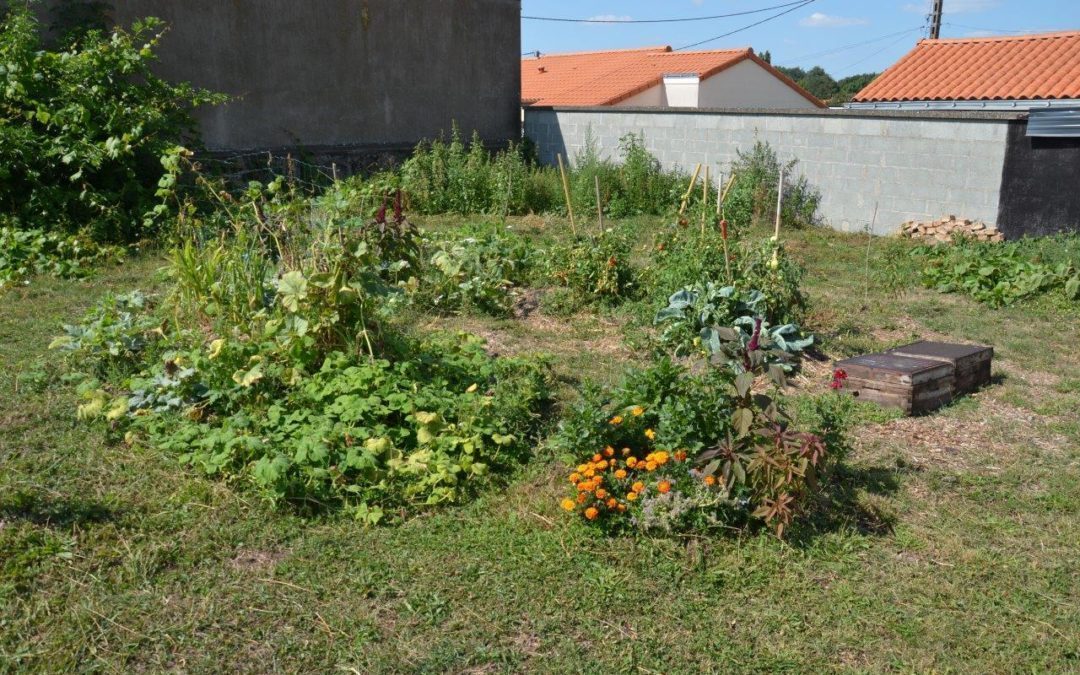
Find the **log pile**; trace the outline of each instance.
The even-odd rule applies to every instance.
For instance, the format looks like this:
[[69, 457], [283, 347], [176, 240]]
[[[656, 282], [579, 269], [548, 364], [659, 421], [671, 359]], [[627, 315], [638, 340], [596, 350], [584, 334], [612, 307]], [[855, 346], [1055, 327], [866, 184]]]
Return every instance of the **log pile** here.
[[901, 235], [910, 238], [929, 240], [933, 243], [940, 242], [950, 242], [955, 234], [981, 241], [1004, 242], [1004, 236], [996, 227], [987, 225], [980, 221], [974, 221], [967, 219], [958, 219], [954, 214], [937, 220], [929, 221], [913, 221], [905, 222], [901, 227]]

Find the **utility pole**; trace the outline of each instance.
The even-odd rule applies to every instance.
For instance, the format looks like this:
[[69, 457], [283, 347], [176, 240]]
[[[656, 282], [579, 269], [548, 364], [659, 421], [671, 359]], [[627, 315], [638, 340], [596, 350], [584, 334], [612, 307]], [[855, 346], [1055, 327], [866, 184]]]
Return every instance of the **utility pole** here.
[[932, 9], [930, 19], [931, 24], [930, 29], [930, 39], [939, 39], [943, 12], [943, 0], [933, 0]]

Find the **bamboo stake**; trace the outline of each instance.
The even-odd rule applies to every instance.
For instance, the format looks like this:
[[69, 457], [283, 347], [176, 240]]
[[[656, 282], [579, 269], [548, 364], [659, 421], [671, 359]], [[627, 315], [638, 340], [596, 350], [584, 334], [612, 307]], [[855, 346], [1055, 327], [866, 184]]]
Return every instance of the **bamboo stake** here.
[[779, 177], [777, 207], [774, 237], [776, 241], [779, 241], [779, 237], [781, 222], [782, 206], [784, 183], [784, 168], [781, 166]]
[[603, 236], [604, 228], [600, 188], [598, 175], [594, 175], [595, 189], [598, 218], [599, 233]]
[[685, 214], [688, 204], [702, 167], [701, 163], [698, 163], [692, 176], [691, 181], [683, 198], [678, 215], [680, 218]]
[[560, 171], [563, 188], [571, 226], [573, 235], [576, 239], [577, 234], [575, 221], [567, 176], [565, 170], [563, 160], [561, 154], [557, 154], [558, 163]]
[[869, 307], [869, 299], [868, 301], [869, 289], [868, 291], [870, 276], [870, 260], [873, 232], [875, 227], [879, 204], [875, 201], [875, 206], [871, 223], [867, 232], [868, 237], [867, 242], [865, 265], [864, 292], [864, 310]]
[[705, 231], [709, 197], [710, 179], [710, 167], [706, 163], [703, 181], [703, 208], [701, 218], [701, 234], [704, 235]]
[[[736, 179], [736, 174], [733, 173], [731, 177], [730, 177], [721, 197], [721, 204], [725, 203], [729, 192], [731, 190]], [[719, 204], [718, 207], [719, 210]]]
[[718, 221], [721, 217], [723, 200], [722, 196], [724, 193], [723, 185], [724, 181], [724, 176], [723, 172], [720, 172], [717, 177], [717, 193], [716, 214]]

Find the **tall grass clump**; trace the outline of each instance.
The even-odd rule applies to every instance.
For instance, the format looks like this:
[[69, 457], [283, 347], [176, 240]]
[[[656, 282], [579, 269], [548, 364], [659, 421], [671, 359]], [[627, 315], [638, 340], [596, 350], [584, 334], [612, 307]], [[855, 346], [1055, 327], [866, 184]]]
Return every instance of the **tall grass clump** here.
[[743, 230], [755, 224], [774, 221], [776, 215], [777, 193], [782, 167], [784, 176], [784, 194], [781, 217], [781, 221], [784, 227], [800, 228], [818, 224], [820, 219], [818, 212], [821, 196], [804, 175], [796, 176], [797, 159], [793, 159], [786, 163], [781, 163], [776, 151], [769, 143], [758, 140], [749, 151], [737, 150], [737, 158], [731, 166], [735, 181], [725, 202], [725, 217], [733, 228]]

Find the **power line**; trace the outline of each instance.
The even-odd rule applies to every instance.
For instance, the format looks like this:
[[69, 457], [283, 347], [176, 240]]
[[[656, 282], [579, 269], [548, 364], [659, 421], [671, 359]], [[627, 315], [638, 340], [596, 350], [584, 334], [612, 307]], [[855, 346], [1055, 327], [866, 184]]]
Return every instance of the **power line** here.
[[803, 55], [790, 59], [784, 60], [788, 63], [801, 63], [811, 59], [817, 59], [875, 43], [883, 40], [924, 30], [926, 25], [913, 27], [906, 30], [894, 32], [864, 41], [850, 44], [827, 50]]
[[653, 24], [695, 22], [749, 15], [802, 4], [807, 0], [797, 0], [787, 3], [758, 9], [710, 16], [657, 19], [603, 18], [595, 18], [581, 19], [561, 17], [522, 16], [522, 20], [569, 23], [592, 24]]
[[976, 27], [950, 22], [948, 22], [943, 25], [953, 27], [962, 28], [970, 30], [981, 31], [993, 33], [1012, 34], [1025, 34], [1031, 31], [1015, 30], [989, 29]]
[[886, 51], [905, 39], [905, 35], [901, 37], [885, 46], [881, 49], [872, 53], [861, 59], [842, 68], [836, 70], [837, 74], [841, 75], [846, 71]]
[[721, 35], [677, 48], [673, 51], [681, 51], [719, 40], [771, 21], [809, 5], [817, 0], [803, 0], [795, 6], [756, 22], [728, 32]]

